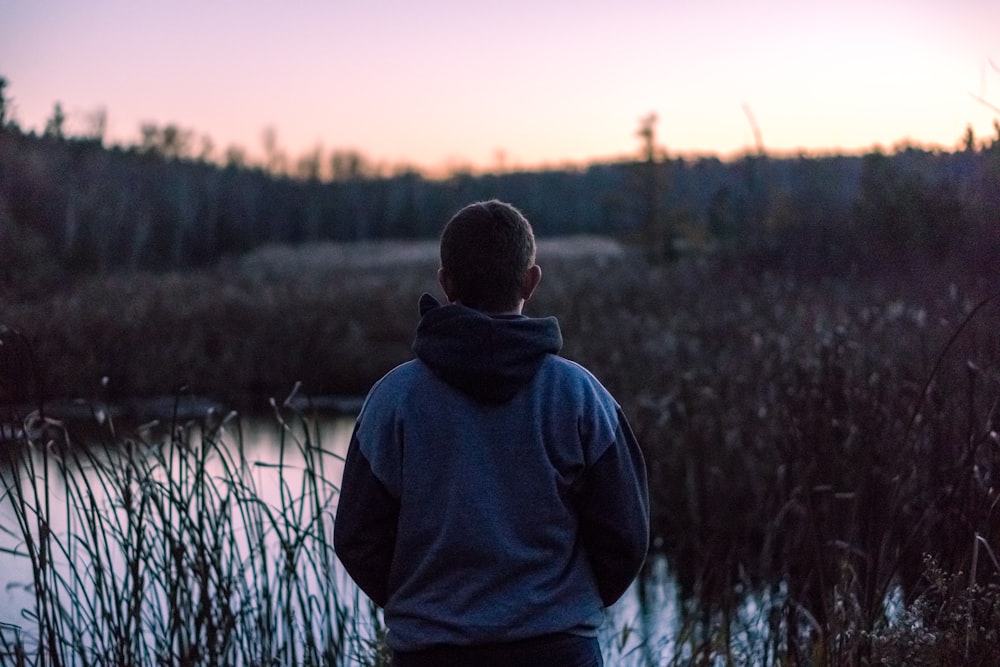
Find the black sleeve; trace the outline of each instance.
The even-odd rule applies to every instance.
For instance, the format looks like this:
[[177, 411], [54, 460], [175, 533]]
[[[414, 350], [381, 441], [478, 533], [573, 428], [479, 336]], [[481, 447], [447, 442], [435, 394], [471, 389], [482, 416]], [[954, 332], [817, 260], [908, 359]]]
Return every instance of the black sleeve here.
[[355, 437], [352, 438], [346, 459], [334, 528], [334, 547], [338, 557], [348, 573], [366, 595], [379, 606], [384, 606], [388, 597], [388, 578], [393, 556], [399, 507], [397, 499], [393, 498], [374, 474], [368, 461], [361, 451]]
[[609, 606], [619, 599], [637, 575], [647, 555], [649, 540], [649, 501], [645, 465], [638, 443], [625, 417], [619, 409], [619, 424], [615, 441], [589, 469], [577, 498], [577, 507], [581, 521], [581, 538], [597, 580], [604, 606]]

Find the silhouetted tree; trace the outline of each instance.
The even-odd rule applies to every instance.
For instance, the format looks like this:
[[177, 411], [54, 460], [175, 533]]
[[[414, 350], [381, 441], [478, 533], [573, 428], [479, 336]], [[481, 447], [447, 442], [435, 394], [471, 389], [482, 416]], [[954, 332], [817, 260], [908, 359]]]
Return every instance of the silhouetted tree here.
[[967, 125], [967, 127], [962, 139], [963, 150], [967, 152], [973, 152], [976, 148], [975, 137], [972, 125]]
[[224, 162], [225, 166], [236, 169], [245, 168], [247, 165], [247, 158], [245, 149], [238, 146], [230, 146], [225, 150]]
[[54, 106], [52, 114], [46, 122], [44, 130], [44, 136], [56, 139], [60, 139], [64, 138], [64, 126], [66, 118], [60, 103], [56, 102]]
[[11, 101], [6, 94], [6, 88], [8, 84], [7, 79], [4, 77], [0, 76], [0, 130], [6, 128], [8, 123], [8, 116], [10, 115]]
[[352, 181], [376, 175], [374, 171], [366, 158], [358, 151], [351, 149], [344, 150], [334, 150], [330, 157], [331, 178], [335, 181]]
[[205, 135], [200, 138], [200, 146], [197, 155], [197, 160], [204, 162], [210, 162], [214, 161], [215, 144], [214, 143], [210, 136]]
[[283, 150], [278, 146], [277, 131], [272, 127], [266, 127], [262, 133], [262, 142], [264, 150], [264, 168], [270, 173], [276, 175], [284, 174], [287, 169], [287, 156]]
[[83, 138], [87, 140], [93, 141], [100, 145], [103, 144], [107, 129], [107, 112], [105, 108], [99, 107], [87, 115], [86, 121], [87, 125], [87, 129]]
[[169, 124], [161, 128], [153, 123], [143, 123], [140, 128], [141, 139], [140, 150], [146, 153], [158, 155], [166, 159], [180, 159], [190, 157], [193, 137], [192, 130], [183, 129], [174, 124]]
[[658, 150], [655, 139], [655, 126], [658, 119], [654, 112], [640, 119], [640, 126], [637, 134], [642, 142], [642, 161], [639, 166], [643, 208], [642, 239], [646, 252], [651, 258], [659, 260], [676, 258], [674, 232], [663, 210], [662, 200], [664, 192], [664, 171], [658, 159]]
[[296, 176], [302, 179], [314, 181], [318, 181], [321, 176], [322, 148], [317, 146], [299, 158], [296, 165]]

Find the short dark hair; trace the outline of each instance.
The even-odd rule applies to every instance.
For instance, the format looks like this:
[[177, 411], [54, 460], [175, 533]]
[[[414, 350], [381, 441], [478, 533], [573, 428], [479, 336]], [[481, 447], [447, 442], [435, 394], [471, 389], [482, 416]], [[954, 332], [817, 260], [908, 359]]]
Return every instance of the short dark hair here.
[[441, 267], [450, 275], [455, 293], [451, 296], [466, 306], [488, 312], [503, 312], [517, 307], [525, 274], [535, 262], [535, 239], [531, 225], [523, 214], [512, 205], [494, 199], [469, 204], [456, 213], [446, 225], [441, 235], [440, 250]]

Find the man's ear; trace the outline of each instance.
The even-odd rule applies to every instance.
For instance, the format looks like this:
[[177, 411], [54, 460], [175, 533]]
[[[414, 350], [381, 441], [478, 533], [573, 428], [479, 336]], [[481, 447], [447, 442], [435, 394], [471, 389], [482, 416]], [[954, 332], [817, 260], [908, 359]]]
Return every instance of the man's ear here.
[[525, 274], [520, 295], [524, 301], [528, 301], [537, 287], [541, 279], [542, 272], [539, 266], [536, 264], [531, 266]]
[[437, 274], [438, 282], [442, 289], [448, 302], [453, 304], [456, 300], [454, 294], [454, 286], [452, 278], [445, 268], [440, 267]]

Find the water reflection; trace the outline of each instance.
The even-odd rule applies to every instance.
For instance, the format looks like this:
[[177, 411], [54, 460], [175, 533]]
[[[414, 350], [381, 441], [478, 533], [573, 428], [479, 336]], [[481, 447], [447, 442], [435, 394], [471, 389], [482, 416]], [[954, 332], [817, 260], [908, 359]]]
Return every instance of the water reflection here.
[[[332, 519], [354, 417], [337, 416], [305, 418], [297, 414], [234, 418], [210, 424], [191, 422], [181, 428], [185, 430], [181, 443], [191, 451], [201, 451], [206, 433], [226, 450], [204, 459], [205, 478], [221, 486], [231, 485], [235, 468], [250, 476], [247, 486], [264, 506], [302, 512], [304, 521], [314, 509], [300, 504], [306, 489], [315, 488], [319, 513]], [[680, 623], [676, 586], [662, 558], [654, 558], [641, 584], [637, 583], [610, 610], [601, 634], [609, 665], [653, 665], [666, 663], [676, 652], [672, 640]], [[32, 569], [9, 497], [0, 502], [0, 622], [32, 630], [30, 615], [34, 613]], [[56, 535], [66, 537], [74, 527], [79, 532], [79, 516], [73, 512], [73, 490], [54, 462], [55, 448], [50, 448], [47, 457], [37, 450], [32, 458], [36, 487], [46, 493], [47, 521]], [[176, 448], [177, 434], [161, 424], [148, 424], [136, 430], [135, 438], [96, 439], [113, 455], [122, 447], [134, 447], [151, 457], [158, 457], [157, 475], [169, 470], [174, 477], [188, 477], [190, 470], [176, 460], [190, 455], [188, 449]], [[325, 574], [333, 583], [317, 581], [322, 570], [307, 567], [302, 579], [309, 590], [323, 591], [334, 585], [340, 600], [352, 600], [359, 618], [370, 615], [366, 602], [334, 559], [331, 572]], [[139, 493], [149, 492], [149, 481], [131, 479], [109, 482], [99, 476], [97, 467], [83, 469], [93, 490], [105, 490], [110, 497], [127, 488]], [[120, 498], [99, 499], [113, 525], [122, 525]], [[194, 495], [187, 479], [159, 479], [155, 484]], [[253, 526], [245, 526], [230, 538], [246, 549], [254, 540]], [[271, 527], [264, 531], [272, 542], [284, 539], [279, 528]], [[126, 568], [120, 555], [109, 564], [113, 570]], [[73, 565], [87, 570], [88, 564], [63, 562], [58, 566], [66, 571]], [[322, 531], [332, 531], [332, 520], [319, 522]], [[376, 630], [370, 626], [361, 628], [370, 640]], [[319, 544], [333, 544], [329, 534]], [[274, 543], [270, 547], [279, 555], [282, 549]], [[213, 498], [222, 498], [224, 493], [212, 493]], [[86, 556], [86, 550], [71, 553]]]

